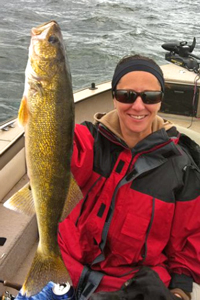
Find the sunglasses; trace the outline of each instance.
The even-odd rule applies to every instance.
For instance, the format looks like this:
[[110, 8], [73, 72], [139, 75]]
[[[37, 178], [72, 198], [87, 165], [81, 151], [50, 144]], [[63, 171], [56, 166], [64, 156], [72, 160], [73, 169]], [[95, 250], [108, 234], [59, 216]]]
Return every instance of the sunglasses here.
[[139, 95], [142, 99], [143, 103], [148, 104], [155, 104], [161, 102], [161, 101], [163, 97], [163, 92], [161, 91], [149, 91], [137, 92], [133, 90], [116, 90], [113, 92], [113, 96], [117, 99], [116, 100], [122, 103], [128, 103], [126, 104], [134, 103]]

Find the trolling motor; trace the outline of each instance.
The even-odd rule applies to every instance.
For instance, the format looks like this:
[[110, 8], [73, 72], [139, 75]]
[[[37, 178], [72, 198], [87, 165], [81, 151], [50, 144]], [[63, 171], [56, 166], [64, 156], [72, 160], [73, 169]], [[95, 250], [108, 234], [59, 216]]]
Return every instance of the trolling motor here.
[[185, 68], [189, 70], [190, 71], [194, 71], [195, 73], [199, 73], [199, 62], [196, 60], [200, 60], [200, 57], [194, 56], [196, 55], [191, 54], [195, 47], [196, 43], [196, 39], [194, 37], [192, 44], [190, 45], [185, 41], [180, 42], [166, 43], [162, 45], [162, 48], [168, 51], [170, 51], [165, 54], [165, 59], [175, 64]]

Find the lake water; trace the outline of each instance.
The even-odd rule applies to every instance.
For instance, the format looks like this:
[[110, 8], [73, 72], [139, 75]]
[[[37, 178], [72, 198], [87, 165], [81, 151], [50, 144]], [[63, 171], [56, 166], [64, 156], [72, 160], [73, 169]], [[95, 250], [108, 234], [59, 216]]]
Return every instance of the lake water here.
[[61, 28], [66, 46], [68, 58], [71, 69], [74, 91], [90, 86], [92, 82], [98, 83], [110, 80], [117, 62], [125, 55], [138, 53], [152, 57], [160, 64], [165, 64], [165, 51], [160, 47], [163, 43], [175, 41], [187, 41], [190, 45], [196, 36], [197, 44], [193, 54], [200, 55], [200, 4], [199, 0], [192, 1], [188, 0], [148, 0], [144, 1], [132, 0], [65, 0], [0, 0], [0, 115], [0, 123], [16, 115], [23, 92], [24, 86], [24, 73], [27, 61], [31, 28], [52, 19], [56, 20]]

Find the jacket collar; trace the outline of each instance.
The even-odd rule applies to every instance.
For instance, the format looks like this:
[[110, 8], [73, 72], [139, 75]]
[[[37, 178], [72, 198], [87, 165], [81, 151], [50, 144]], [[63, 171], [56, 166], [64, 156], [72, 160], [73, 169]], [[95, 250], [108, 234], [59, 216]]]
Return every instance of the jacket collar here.
[[[172, 140], [176, 143], [178, 133], [174, 125], [169, 121], [165, 120], [158, 116], [157, 115], [153, 122], [152, 127], [152, 134], [151, 134], [141, 141], [134, 147], [134, 151], [143, 151], [151, 148], [157, 145], [166, 143]], [[118, 115], [116, 109], [107, 113], [97, 113], [94, 115], [95, 123], [100, 125], [100, 131], [110, 139], [114, 141], [119, 142], [126, 147], [126, 144], [123, 138], [120, 127]]]

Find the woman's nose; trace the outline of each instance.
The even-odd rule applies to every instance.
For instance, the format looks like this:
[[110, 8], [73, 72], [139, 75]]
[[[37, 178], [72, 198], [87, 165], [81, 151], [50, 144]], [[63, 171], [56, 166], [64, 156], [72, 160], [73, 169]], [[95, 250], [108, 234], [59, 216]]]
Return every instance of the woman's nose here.
[[145, 108], [144, 102], [142, 100], [141, 96], [138, 96], [135, 101], [132, 105], [132, 108], [135, 110], [141, 110]]

